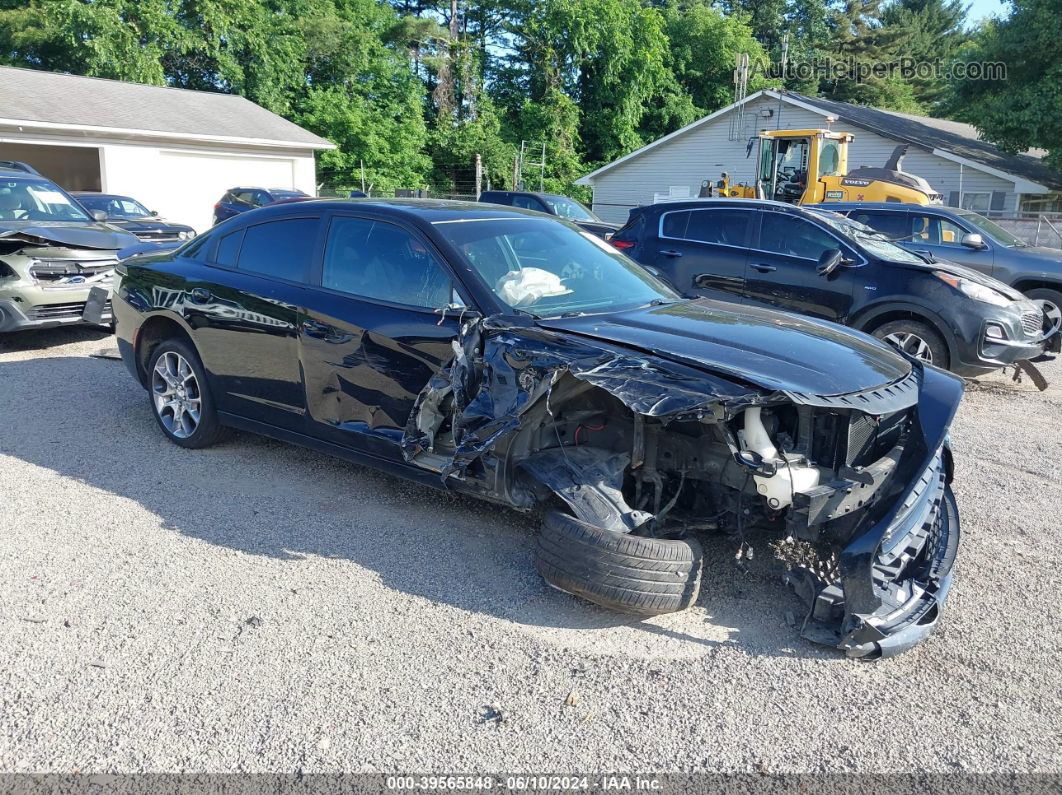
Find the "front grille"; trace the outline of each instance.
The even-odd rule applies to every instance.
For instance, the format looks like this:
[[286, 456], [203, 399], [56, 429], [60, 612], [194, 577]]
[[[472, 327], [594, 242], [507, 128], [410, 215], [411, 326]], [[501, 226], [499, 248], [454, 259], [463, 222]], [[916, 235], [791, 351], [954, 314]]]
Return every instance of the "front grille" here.
[[139, 240], [157, 242], [167, 242], [180, 240], [179, 233], [168, 231], [158, 230], [152, 231], [136, 232], [135, 235]]
[[1039, 336], [1043, 333], [1044, 317], [1042, 311], [1032, 311], [1028, 312], [1024, 312], [1021, 317], [1022, 326], [1025, 333], [1030, 336]]
[[[76, 318], [81, 318], [86, 306], [86, 302], [73, 302], [69, 303], [40, 305], [32, 308], [26, 313], [30, 320], [58, 320]], [[108, 300], [104, 305], [103, 316], [108, 315], [111, 311], [111, 304]]]
[[30, 268], [30, 273], [33, 278], [39, 281], [50, 282], [60, 282], [76, 276], [88, 278], [112, 270], [118, 263], [117, 259], [82, 260], [66, 259], [39, 259]]

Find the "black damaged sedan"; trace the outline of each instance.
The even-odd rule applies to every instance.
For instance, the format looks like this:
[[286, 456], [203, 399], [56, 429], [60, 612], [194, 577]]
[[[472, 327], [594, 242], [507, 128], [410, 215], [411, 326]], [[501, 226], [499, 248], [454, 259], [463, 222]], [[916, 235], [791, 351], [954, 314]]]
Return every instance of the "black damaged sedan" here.
[[545, 516], [535, 562], [549, 584], [605, 606], [646, 616], [682, 609], [697, 599], [703, 558], [697, 535], [711, 529], [729, 533], [740, 558], [752, 529], [772, 533], [789, 583], [805, 605], [802, 635], [864, 658], [886, 657], [912, 647], [934, 630], [951, 581], [959, 533], [946, 432], [963, 393], [960, 380], [845, 327], [775, 311], [682, 297], [604, 242], [561, 221], [513, 209], [434, 201], [317, 201], [269, 207], [242, 214], [172, 253], [135, 258], [121, 264], [114, 302], [119, 344], [126, 366], [145, 388], [161, 431], [181, 447], [200, 448], [221, 440], [231, 427], [265, 434], [413, 479]]

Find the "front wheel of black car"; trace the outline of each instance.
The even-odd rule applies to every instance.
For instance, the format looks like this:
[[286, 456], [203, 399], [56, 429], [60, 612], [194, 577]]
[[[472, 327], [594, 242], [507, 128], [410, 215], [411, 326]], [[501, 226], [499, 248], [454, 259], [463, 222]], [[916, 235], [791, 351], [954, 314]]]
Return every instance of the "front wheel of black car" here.
[[888, 322], [872, 331], [873, 336], [914, 357], [943, 369], [949, 369], [949, 357], [947, 345], [939, 333], [926, 324], [918, 321], [904, 319]]
[[183, 447], [195, 449], [213, 445], [227, 435], [229, 429], [221, 425], [217, 416], [201, 362], [192, 347], [182, 340], [171, 339], [161, 342], [151, 355], [148, 372], [148, 385], [153, 413], [160, 427], [170, 440]]
[[536, 568], [549, 585], [610, 609], [643, 616], [650, 616], [687, 609], [696, 601], [700, 586], [703, 553], [699, 544], [689, 539], [679, 540], [648, 538], [600, 529], [561, 512], [548, 512], [546, 516], [536, 552]]

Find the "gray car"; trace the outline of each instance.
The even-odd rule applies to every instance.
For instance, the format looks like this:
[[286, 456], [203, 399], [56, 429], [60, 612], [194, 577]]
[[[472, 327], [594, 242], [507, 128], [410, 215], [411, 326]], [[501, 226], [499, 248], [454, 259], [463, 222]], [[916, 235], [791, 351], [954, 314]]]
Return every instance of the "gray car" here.
[[1042, 305], [1047, 319], [1045, 330], [1054, 330], [1062, 326], [1062, 249], [1030, 246], [991, 220], [972, 211], [958, 208], [887, 203], [832, 203], [823, 207], [846, 215], [883, 233], [907, 249], [976, 269], [1018, 290]]
[[0, 333], [26, 329], [82, 324], [88, 322], [108, 324], [111, 320], [109, 301], [86, 315], [90, 292], [94, 286], [104, 291], [103, 300], [108, 297], [119, 250], [138, 244], [135, 236], [99, 221], [59, 187], [24, 164], [0, 160]]

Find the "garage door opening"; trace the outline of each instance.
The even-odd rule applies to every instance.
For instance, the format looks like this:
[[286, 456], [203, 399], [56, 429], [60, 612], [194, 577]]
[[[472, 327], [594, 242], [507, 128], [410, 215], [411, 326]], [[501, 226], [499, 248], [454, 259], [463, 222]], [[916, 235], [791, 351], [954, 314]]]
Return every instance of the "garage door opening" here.
[[102, 187], [100, 160], [100, 153], [98, 147], [77, 147], [0, 142], [0, 160], [15, 160], [27, 163], [43, 175], [68, 191], [101, 191]]

